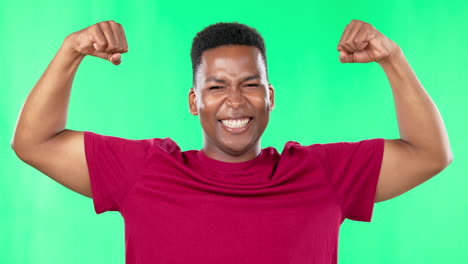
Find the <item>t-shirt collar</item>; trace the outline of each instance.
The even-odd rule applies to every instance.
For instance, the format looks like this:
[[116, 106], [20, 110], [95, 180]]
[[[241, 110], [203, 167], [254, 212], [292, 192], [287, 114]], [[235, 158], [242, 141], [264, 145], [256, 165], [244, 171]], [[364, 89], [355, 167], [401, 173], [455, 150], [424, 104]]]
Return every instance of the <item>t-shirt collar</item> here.
[[261, 165], [269, 161], [265, 160], [269, 157], [267, 157], [265, 149], [262, 149], [259, 155], [256, 157], [254, 159], [242, 162], [225, 162], [210, 158], [201, 150], [197, 152], [197, 157], [199, 161], [209, 168], [224, 171], [237, 171], [242, 169], [246, 169], [251, 167]]

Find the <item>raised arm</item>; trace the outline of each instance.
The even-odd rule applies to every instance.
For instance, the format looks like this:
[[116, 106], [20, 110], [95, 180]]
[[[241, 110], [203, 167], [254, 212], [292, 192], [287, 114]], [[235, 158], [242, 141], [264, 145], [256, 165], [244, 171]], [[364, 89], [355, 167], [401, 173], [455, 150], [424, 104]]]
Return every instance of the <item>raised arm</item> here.
[[64, 186], [87, 197], [91, 197], [90, 183], [84, 150], [84, 132], [65, 129], [66, 125], [68, 107], [72, 84], [76, 72], [81, 62], [86, 55], [98, 57], [109, 61], [116, 65], [121, 63], [121, 54], [128, 51], [127, 43], [122, 26], [114, 21], [104, 21], [68, 35], [64, 40], [60, 48], [40, 78], [27, 97], [21, 109], [11, 143], [12, 148], [20, 159], [48, 176]]
[[376, 192], [375, 203], [390, 199], [408, 191], [436, 175], [449, 165], [453, 158], [446, 130], [439, 112], [436, 106], [415, 75], [399, 46], [382, 34], [369, 24], [358, 20], [353, 20], [345, 29], [337, 48], [340, 53], [340, 61], [344, 63], [365, 63], [375, 61], [382, 67], [391, 85], [397, 116], [400, 139], [385, 140], [383, 159]]

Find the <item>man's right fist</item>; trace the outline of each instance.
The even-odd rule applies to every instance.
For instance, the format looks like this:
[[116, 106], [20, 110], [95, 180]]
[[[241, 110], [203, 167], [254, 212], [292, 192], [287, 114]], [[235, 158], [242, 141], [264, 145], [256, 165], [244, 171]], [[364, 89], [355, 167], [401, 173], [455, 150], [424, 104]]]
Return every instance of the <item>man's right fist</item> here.
[[115, 65], [119, 65], [121, 62], [121, 54], [128, 52], [128, 46], [125, 34], [122, 25], [112, 20], [97, 23], [91, 26], [68, 35], [65, 40], [70, 47], [76, 52], [85, 55], [89, 55], [108, 60]]

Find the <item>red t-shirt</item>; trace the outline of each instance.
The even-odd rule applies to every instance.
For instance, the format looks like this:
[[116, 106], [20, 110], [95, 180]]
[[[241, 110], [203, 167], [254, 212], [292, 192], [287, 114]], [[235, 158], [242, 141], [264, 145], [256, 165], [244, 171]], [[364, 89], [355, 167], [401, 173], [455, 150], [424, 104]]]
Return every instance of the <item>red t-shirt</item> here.
[[135, 140], [103, 135], [85, 131], [84, 137], [86, 158], [88, 165], [95, 211], [99, 214], [108, 211], [119, 211], [124, 219], [126, 258], [126, 264], [247, 264], [324, 264], [337, 263], [337, 252], [339, 228], [345, 218], [357, 221], [371, 222], [377, 182], [383, 157], [384, 139], [378, 138], [354, 142], [341, 142], [304, 146], [292, 141], [287, 142], [281, 154], [273, 147], [264, 148], [259, 156], [252, 160], [238, 163], [226, 163], [209, 158], [202, 151], [192, 150], [182, 152], [177, 144], [169, 138], [162, 139], [158, 138]]

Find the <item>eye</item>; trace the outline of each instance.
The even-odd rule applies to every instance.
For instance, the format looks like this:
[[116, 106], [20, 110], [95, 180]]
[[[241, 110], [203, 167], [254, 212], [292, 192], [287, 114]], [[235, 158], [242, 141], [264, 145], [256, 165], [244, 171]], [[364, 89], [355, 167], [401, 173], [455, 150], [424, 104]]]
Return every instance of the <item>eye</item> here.
[[254, 83], [252, 84], [247, 84], [246, 86], [252, 87], [256, 87], [260, 85]]
[[208, 88], [210, 89], [208, 90], [213, 90], [223, 88], [220, 86], [213, 86]]

